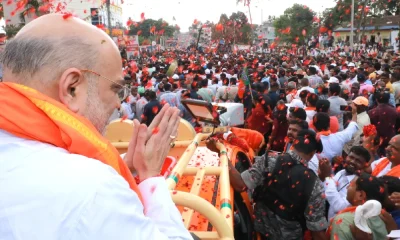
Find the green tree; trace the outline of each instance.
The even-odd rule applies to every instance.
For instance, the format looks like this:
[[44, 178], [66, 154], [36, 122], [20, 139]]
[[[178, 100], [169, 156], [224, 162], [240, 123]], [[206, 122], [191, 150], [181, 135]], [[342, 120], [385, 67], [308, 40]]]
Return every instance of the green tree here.
[[25, 17], [30, 13], [34, 13], [37, 17], [38, 16], [48, 13], [46, 12], [42, 12], [38, 9], [47, 1], [33, 0], [28, 0], [27, 3], [22, 11], [19, 15], [20, 21], [23, 23], [27, 22], [26, 21]]
[[161, 36], [172, 37], [175, 32], [179, 32], [179, 27], [170, 25], [162, 19], [155, 20], [153, 19], [146, 19], [142, 22], [132, 23], [128, 28], [129, 32], [127, 33], [130, 35], [139, 35], [139, 44], [148, 45], [153, 41], [158, 42]]
[[6, 25], [6, 26], [4, 30], [6, 31], [7, 38], [10, 39], [14, 37], [24, 25], [24, 24], [15, 25], [10, 24]]
[[134, 23], [129, 26], [129, 34], [132, 35], [137, 35], [140, 30], [140, 36], [147, 38], [151, 37], [149, 36], [163, 35], [168, 37], [172, 37], [175, 31], [180, 31], [174, 26], [172, 26], [162, 19], [157, 20], [151, 19], [146, 19], [142, 22]]
[[[364, 35], [364, 27], [368, 21], [374, 18], [379, 18], [383, 16], [394, 15], [400, 15], [400, 1], [387, 1], [365, 0], [355, 0], [354, 13], [355, 26], [354, 27], [356, 30], [355, 41]], [[327, 9], [323, 12], [321, 24], [331, 30], [335, 30], [334, 29], [340, 26], [344, 26], [348, 25], [351, 21], [351, 8], [352, 0], [339, 0], [336, 5], [332, 8]]]
[[[383, 16], [392, 15], [400, 15], [400, 1], [393, 1], [362, 0], [355, 0], [355, 22], [360, 23], [365, 22], [365, 19], [370, 18], [378, 18]], [[352, 0], [339, 0], [334, 8], [329, 8], [324, 11], [322, 15], [322, 22], [328, 29], [333, 29], [344, 24], [350, 23], [351, 19], [351, 8]]]
[[[254, 37], [254, 30], [253, 32], [254, 27], [249, 24], [247, 16], [242, 12], [239, 11], [235, 13], [232, 13], [228, 19], [227, 14], [221, 14], [220, 19], [218, 23], [212, 26], [212, 40], [218, 40], [223, 39], [228, 43], [250, 44]], [[219, 24], [221, 24], [223, 28], [221, 29], [217, 29]]]
[[285, 42], [296, 43], [304, 43], [306, 37], [310, 36], [310, 35], [314, 29], [313, 27], [314, 17], [317, 15], [313, 11], [306, 6], [298, 4], [294, 4], [292, 7], [285, 10], [283, 15], [275, 19], [274, 24], [276, 35], [281, 40]]

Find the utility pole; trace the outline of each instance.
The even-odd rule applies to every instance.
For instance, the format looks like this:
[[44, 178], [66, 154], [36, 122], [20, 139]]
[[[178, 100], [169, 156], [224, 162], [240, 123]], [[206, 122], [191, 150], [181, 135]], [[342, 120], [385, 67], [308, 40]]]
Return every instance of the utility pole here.
[[354, 45], [354, 7], [355, 3], [354, 5], [354, 0], [352, 0], [351, 15], [351, 28], [350, 41], [350, 45], [351, 51], [353, 51]]
[[110, 2], [110, 0], [106, 0], [106, 4], [107, 18], [107, 23], [110, 37], [112, 37], [112, 33], [111, 18]]
[[236, 38], [236, 20], [234, 20], [234, 29], [233, 44], [235, 48]]
[[200, 39], [202, 32], [202, 30], [203, 26], [201, 26], [199, 30], [198, 35], [196, 46], [196, 50], [198, 50], [198, 47]]

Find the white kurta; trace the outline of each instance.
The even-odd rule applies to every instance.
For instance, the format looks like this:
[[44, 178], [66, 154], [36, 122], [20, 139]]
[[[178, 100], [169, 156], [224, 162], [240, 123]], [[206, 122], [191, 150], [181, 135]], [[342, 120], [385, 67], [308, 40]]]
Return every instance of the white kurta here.
[[0, 130], [0, 239], [56, 240], [61, 239], [94, 239], [99, 240], [120, 239], [141, 239], [145, 240], [156, 239], [193, 239], [184, 226], [180, 214], [172, 200], [164, 179], [160, 177], [147, 179], [139, 185], [147, 212], [143, 213], [143, 206], [135, 192], [130, 189], [127, 182], [112, 168], [96, 160], [90, 159], [80, 155], [70, 154], [66, 150], [36, 141], [30, 141], [15, 137], [4, 131]]

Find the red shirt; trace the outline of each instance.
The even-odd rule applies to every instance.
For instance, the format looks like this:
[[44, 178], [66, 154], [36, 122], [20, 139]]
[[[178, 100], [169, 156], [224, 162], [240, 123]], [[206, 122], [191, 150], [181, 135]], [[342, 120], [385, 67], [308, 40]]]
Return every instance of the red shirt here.
[[253, 109], [249, 118], [247, 119], [248, 129], [255, 130], [259, 132], [264, 135], [265, 134], [271, 130], [272, 124], [268, 122], [266, 118], [267, 114], [264, 110], [261, 104], [257, 104], [255, 108]]

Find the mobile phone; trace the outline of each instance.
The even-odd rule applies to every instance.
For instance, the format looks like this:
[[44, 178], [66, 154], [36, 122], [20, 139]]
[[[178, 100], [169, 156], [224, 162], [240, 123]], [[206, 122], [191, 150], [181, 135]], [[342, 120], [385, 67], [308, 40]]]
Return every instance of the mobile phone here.
[[340, 106], [340, 110], [343, 111], [352, 111], [352, 107], [351, 106], [341, 105]]

